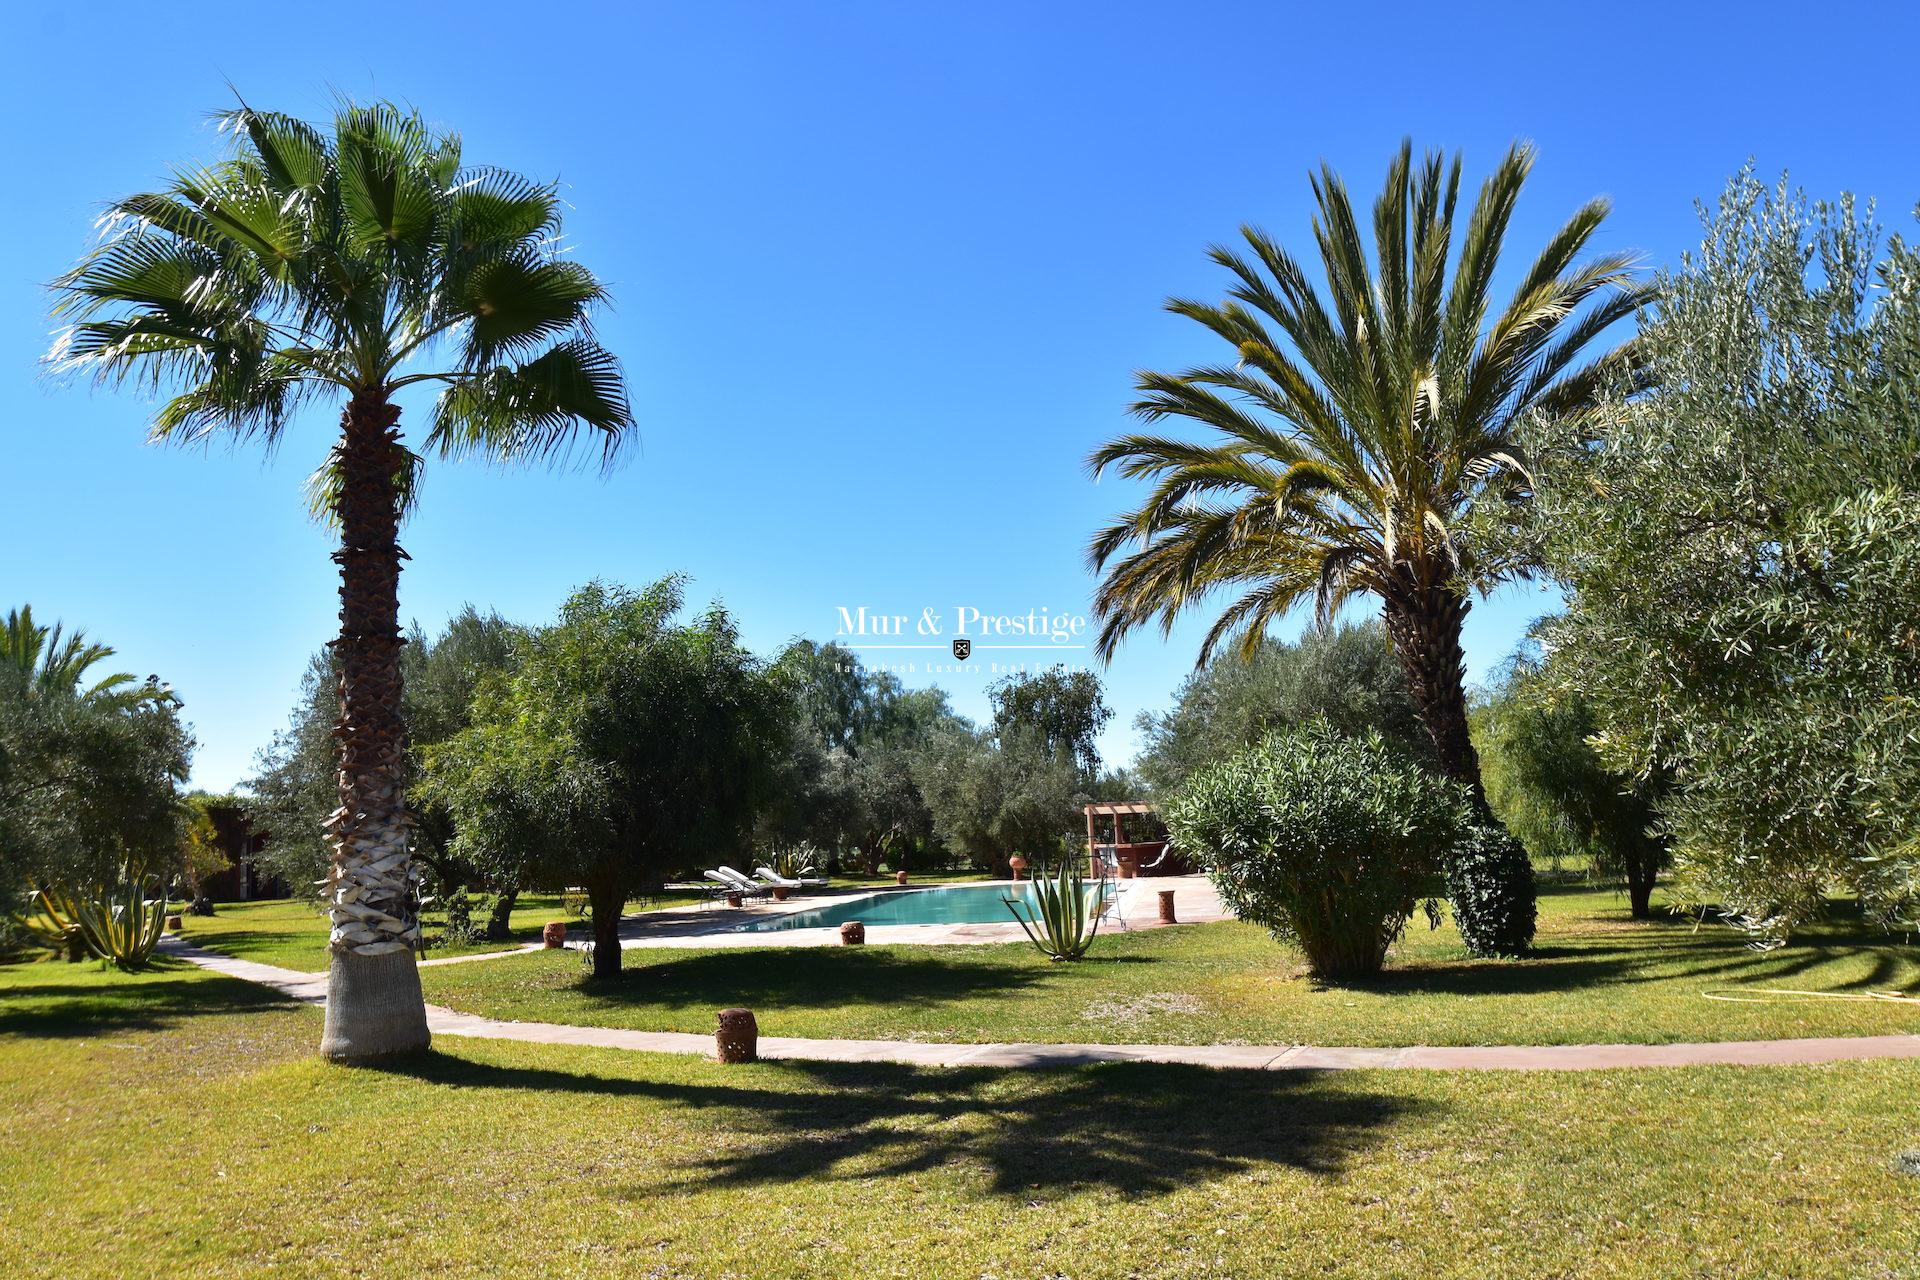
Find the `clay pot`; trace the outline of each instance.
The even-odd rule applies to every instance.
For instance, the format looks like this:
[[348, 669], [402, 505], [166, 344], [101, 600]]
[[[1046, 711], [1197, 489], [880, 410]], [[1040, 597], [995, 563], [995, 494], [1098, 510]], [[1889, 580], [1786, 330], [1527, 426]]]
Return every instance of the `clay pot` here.
[[1029, 864], [1028, 860], [1016, 853], [1010, 860], [1010, 867], [1013, 880], [1020, 881], [1026, 878], [1025, 874]]
[[854, 920], [845, 922], [840, 927], [839, 932], [842, 945], [863, 945], [866, 940], [866, 930], [863, 922]]
[[904, 885], [908, 883], [908, 873], [904, 870], [900, 870], [895, 873], [896, 884], [900, 885]]
[[543, 926], [542, 935], [543, 946], [548, 949], [556, 949], [564, 947], [567, 930], [565, 923], [561, 921], [551, 921]]
[[777, 886], [773, 888], [772, 896], [777, 901], [784, 901], [788, 900], [790, 890], [785, 887]]
[[180, 933], [183, 927], [182, 918], [180, 914], [168, 914], [165, 919], [165, 930], [173, 933]]
[[1168, 924], [1177, 923], [1175, 911], [1174, 898], [1174, 890], [1159, 890], [1158, 895], [1158, 917], [1160, 922]]
[[745, 1063], [757, 1060], [757, 1022], [752, 1011], [740, 1008], [720, 1010], [716, 1034], [717, 1059], [723, 1063]]
[[744, 899], [742, 894], [735, 892], [726, 894], [726, 901], [729, 907], [736, 908], [741, 908], [744, 904]]

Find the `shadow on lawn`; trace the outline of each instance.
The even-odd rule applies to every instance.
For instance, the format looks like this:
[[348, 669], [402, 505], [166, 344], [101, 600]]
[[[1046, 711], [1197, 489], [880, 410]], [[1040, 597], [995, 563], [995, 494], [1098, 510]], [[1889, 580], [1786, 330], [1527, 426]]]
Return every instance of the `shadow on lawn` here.
[[1704, 981], [1728, 985], [1778, 986], [1805, 980], [1830, 990], [1907, 988], [1920, 980], [1920, 970], [1894, 940], [1865, 928], [1827, 925], [1804, 933], [1787, 946], [1771, 951], [1756, 951], [1728, 929], [1711, 927], [1696, 933], [1689, 923], [1670, 921], [1635, 922], [1625, 931], [1548, 943], [1518, 961], [1423, 961], [1396, 968], [1393, 961], [1377, 976], [1358, 982], [1325, 984], [1385, 994], [1468, 996], [1475, 995], [1532, 995], [1607, 986]]
[[[975, 997], [1010, 997], [1046, 978], [1051, 972], [1044, 962], [1021, 966], [909, 947], [735, 949], [680, 956], [668, 951], [626, 951], [620, 976], [612, 979], [583, 979], [578, 989], [588, 998], [611, 1006], [634, 1005], [779, 1008], [820, 1008], [858, 1006], [914, 1007], [942, 1005]], [[1120, 963], [1120, 957], [1098, 963]]]
[[787, 1062], [760, 1068], [713, 1068], [737, 1083], [616, 1077], [497, 1065], [431, 1052], [375, 1068], [438, 1085], [537, 1091], [559, 1102], [567, 1093], [604, 1095], [721, 1113], [714, 1121], [756, 1139], [688, 1158], [682, 1179], [643, 1194], [675, 1194], [712, 1185], [765, 1185], [841, 1177], [855, 1180], [906, 1176], [950, 1165], [985, 1169], [995, 1193], [1017, 1197], [1096, 1186], [1131, 1195], [1163, 1195], [1201, 1181], [1274, 1165], [1331, 1176], [1372, 1145], [1397, 1121], [1432, 1109], [1420, 1100], [1359, 1089], [1331, 1075], [1219, 1070], [1179, 1065], [1124, 1063], [1012, 1073], [988, 1068], [919, 1068], [905, 1065]]
[[128, 1031], [160, 1031], [212, 1016], [241, 1015], [300, 1006], [272, 989], [230, 978], [205, 976], [177, 961], [160, 960], [149, 970], [122, 984], [48, 983], [7, 991], [0, 1003], [0, 1035], [50, 1039], [99, 1036]]
[[187, 943], [240, 958], [268, 962], [275, 955], [303, 948], [324, 957], [327, 945], [327, 926], [323, 916], [314, 930], [220, 929], [195, 930], [191, 925], [181, 936]]

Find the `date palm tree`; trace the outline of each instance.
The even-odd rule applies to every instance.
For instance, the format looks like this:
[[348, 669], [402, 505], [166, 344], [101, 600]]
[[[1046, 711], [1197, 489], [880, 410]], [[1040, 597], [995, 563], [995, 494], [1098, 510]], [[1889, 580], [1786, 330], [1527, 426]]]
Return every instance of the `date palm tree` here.
[[1247, 252], [1216, 245], [1210, 256], [1235, 277], [1223, 302], [1170, 299], [1168, 309], [1202, 324], [1233, 347], [1233, 362], [1138, 376], [1134, 414], [1151, 425], [1179, 419], [1205, 430], [1200, 440], [1161, 434], [1125, 434], [1092, 453], [1089, 467], [1153, 482], [1145, 501], [1094, 537], [1088, 556], [1097, 573], [1098, 651], [1109, 659], [1126, 634], [1152, 621], [1169, 631], [1178, 617], [1221, 589], [1237, 592], [1205, 635], [1200, 662], [1229, 640], [1251, 653], [1270, 624], [1308, 600], [1324, 625], [1356, 594], [1374, 596], [1443, 772], [1467, 784], [1484, 814], [1478, 764], [1468, 733], [1461, 634], [1473, 591], [1488, 589], [1521, 569], [1511, 556], [1481, 550], [1466, 533], [1470, 515], [1510, 513], [1530, 494], [1526, 464], [1513, 436], [1521, 415], [1579, 413], [1613, 378], [1636, 364], [1632, 343], [1590, 354], [1605, 329], [1633, 313], [1645, 298], [1621, 252], [1577, 262], [1610, 207], [1600, 198], [1580, 207], [1524, 270], [1505, 308], [1493, 311], [1492, 285], [1513, 208], [1535, 158], [1530, 146], [1515, 144], [1480, 189], [1455, 258], [1452, 243], [1462, 161], [1428, 154], [1417, 166], [1403, 143], [1374, 207], [1371, 258], [1344, 183], [1325, 165], [1311, 182], [1319, 211], [1313, 227], [1326, 287], [1324, 298], [1301, 265], [1259, 228], [1242, 228]]
[[[594, 274], [559, 251], [560, 202], [555, 187], [500, 169], [464, 166], [458, 136], [432, 130], [414, 110], [346, 102], [337, 109], [329, 133], [289, 116], [239, 107], [219, 117], [234, 146], [219, 164], [179, 171], [161, 191], [120, 199], [106, 210], [101, 243], [56, 283], [56, 315], [67, 322], [50, 357], [57, 366], [171, 391], [153, 419], [153, 438], [190, 444], [217, 435], [274, 447], [304, 405], [329, 395], [344, 398], [338, 437], [317, 476], [316, 504], [339, 531], [340, 631], [332, 645], [340, 667], [338, 806], [326, 823], [334, 860], [326, 888], [332, 922], [329, 993], [322, 1053], [352, 1059], [424, 1047], [429, 1039], [413, 952], [419, 943], [417, 875], [411, 856], [401, 695], [398, 526], [424, 455], [480, 455], [497, 460], [560, 456], [585, 439], [610, 461], [632, 421], [618, 361], [592, 339], [588, 312], [606, 296]], [[419, 383], [439, 388], [420, 453], [403, 443], [397, 394]]]
[[116, 653], [111, 647], [88, 641], [81, 630], [65, 633], [60, 622], [47, 626], [35, 623], [30, 604], [9, 611], [0, 629], [0, 667], [11, 668], [26, 696], [55, 699], [74, 698], [99, 706], [124, 707], [139, 705], [159, 691], [153, 678], [143, 684], [130, 673], [114, 673], [88, 682], [90, 669]]

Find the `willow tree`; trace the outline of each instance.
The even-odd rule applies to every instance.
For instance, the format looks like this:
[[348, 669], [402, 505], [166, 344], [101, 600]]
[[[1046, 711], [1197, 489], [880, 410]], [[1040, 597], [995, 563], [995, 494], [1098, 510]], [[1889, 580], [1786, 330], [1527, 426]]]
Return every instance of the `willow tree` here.
[[1242, 228], [1245, 250], [1215, 245], [1210, 257], [1234, 277], [1222, 302], [1170, 299], [1168, 309], [1206, 327], [1233, 348], [1229, 363], [1139, 375], [1133, 414], [1152, 425], [1175, 419], [1201, 429], [1202, 437], [1125, 434], [1093, 452], [1090, 469], [1152, 481], [1145, 501], [1092, 539], [1101, 655], [1108, 658], [1129, 632], [1156, 620], [1163, 630], [1221, 589], [1236, 593], [1204, 636], [1201, 663], [1230, 639], [1252, 654], [1271, 624], [1309, 600], [1323, 624], [1358, 594], [1375, 597], [1441, 770], [1465, 784], [1485, 811], [1467, 719], [1461, 634], [1474, 592], [1492, 587], [1521, 567], [1509, 557], [1480, 551], [1464, 526], [1476, 508], [1507, 512], [1528, 500], [1531, 482], [1513, 431], [1523, 416], [1578, 413], [1635, 360], [1630, 344], [1592, 352], [1603, 332], [1641, 305], [1627, 255], [1612, 252], [1579, 261], [1610, 207], [1600, 198], [1579, 208], [1519, 274], [1505, 307], [1494, 308], [1494, 280], [1515, 205], [1535, 157], [1530, 146], [1516, 144], [1482, 185], [1455, 254], [1454, 223], [1463, 164], [1430, 153], [1417, 166], [1403, 143], [1373, 209], [1371, 254], [1343, 180], [1325, 165], [1311, 183], [1318, 211], [1313, 227], [1325, 292], [1280, 245], [1257, 227]]
[[[163, 189], [114, 201], [104, 215], [102, 241], [55, 284], [55, 314], [68, 323], [51, 354], [57, 366], [168, 391], [151, 424], [154, 439], [188, 444], [217, 436], [275, 446], [304, 406], [328, 396], [344, 398], [338, 437], [315, 479], [315, 504], [339, 531], [340, 633], [332, 643], [339, 666], [339, 806], [325, 823], [334, 857], [327, 887], [332, 929], [324, 1054], [352, 1059], [423, 1047], [429, 1039], [413, 952], [419, 943], [417, 875], [412, 865], [401, 697], [398, 527], [424, 456], [482, 455], [499, 461], [565, 455], [584, 439], [608, 462], [632, 422], [618, 361], [594, 341], [587, 318], [605, 292], [590, 270], [560, 253], [560, 203], [555, 187], [504, 170], [464, 166], [459, 138], [392, 104], [345, 104], [325, 131], [288, 116], [238, 108], [220, 118], [234, 145], [218, 164], [179, 170]], [[401, 436], [399, 393], [420, 383], [439, 388], [419, 452]]]

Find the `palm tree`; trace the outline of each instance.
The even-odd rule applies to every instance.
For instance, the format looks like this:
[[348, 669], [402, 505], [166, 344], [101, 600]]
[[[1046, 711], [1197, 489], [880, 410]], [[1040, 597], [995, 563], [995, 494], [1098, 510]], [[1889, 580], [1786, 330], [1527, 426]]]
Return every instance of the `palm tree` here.
[[42, 625], [35, 623], [30, 604], [9, 611], [0, 632], [0, 666], [12, 669], [20, 688], [28, 697], [73, 698], [97, 705], [127, 708], [147, 700], [160, 691], [155, 677], [142, 684], [131, 673], [116, 673], [86, 683], [88, 671], [115, 653], [110, 646], [88, 642], [80, 630], [64, 635], [62, 624]]
[[1535, 157], [1531, 146], [1515, 144], [1480, 190], [1455, 261], [1451, 243], [1462, 161], [1428, 154], [1417, 168], [1403, 143], [1374, 207], [1371, 262], [1342, 179], [1324, 164], [1312, 184], [1319, 212], [1313, 226], [1326, 283], [1325, 300], [1299, 264], [1257, 227], [1241, 229], [1252, 257], [1219, 245], [1210, 254], [1235, 280], [1220, 304], [1172, 298], [1167, 309], [1201, 323], [1234, 347], [1233, 363], [1138, 376], [1135, 415], [1149, 423], [1185, 418], [1210, 432], [1201, 442], [1149, 433], [1121, 436], [1091, 454], [1089, 468], [1154, 482], [1146, 501], [1093, 538], [1088, 558], [1103, 578], [1096, 595], [1103, 659], [1135, 628], [1157, 620], [1163, 631], [1219, 588], [1237, 591], [1204, 638], [1201, 663], [1230, 638], [1251, 653], [1271, 623], [1311, 598], [1323, 626], [1356, 594], [1374, 595], [1443, 771], [1466, 784], [1485, 814], [1477, 760], [1468, 735], [1461, 633], [1473, 590], [1484, 591], [1523, 568], [1512, 557], [1476, 548], [1465, 522], [1477, 510], [1497, 518], [1529, 498], [1528, 473], [1513, 430], [1522, 415], [1578, 413], [1636, 359], [1630, 342], [1582, 362], [1597, 337], [1644, 301], [1624, 253], [1575, 263], [1610, 207], [1600, 198], [1580, 208], [1525, 270], [1510, 301], [1488, 323], [1492, 282], [1511, 214]]
[[[334, 856], [327, 886], [332, 926], [324, 1054], [351, 1059], [424, 1047], [429, 1038], [413, 955], [420, 936], [405, 781], [397, 586], [403, 556], [396, 533], [424, 452], [506, 460], [564, 455], [585, 434], [609, 462], [632, 421], [618, 361], [593, 340], [587, 314], [606, 295], [592, 273], [560, 252], [557, 188], [500, 169], [464, 167], [457, 135], [435, 132], [413, 110], [346, 102], [336, 111], [330, 136], [296, 118], [239, 107], [219, 117], [235, 145], [222, 163], [179, 172], [164, 189], [111, 204], [101, 244], [56, 283], [56, 314], [69, 322], [51, 356], [59, 366], [173, 390], [152, 423], [155, 439], [192, 443], [220, 433], [273, 447], [308, 399], [343, 395], [339, 436], [317, 477], [316, 504], [339, 529], [340, 603], [339, 807], [326, 822]], [[396, 393], [423, 382], [440, 388], [420, 454], [402, 442]]]

